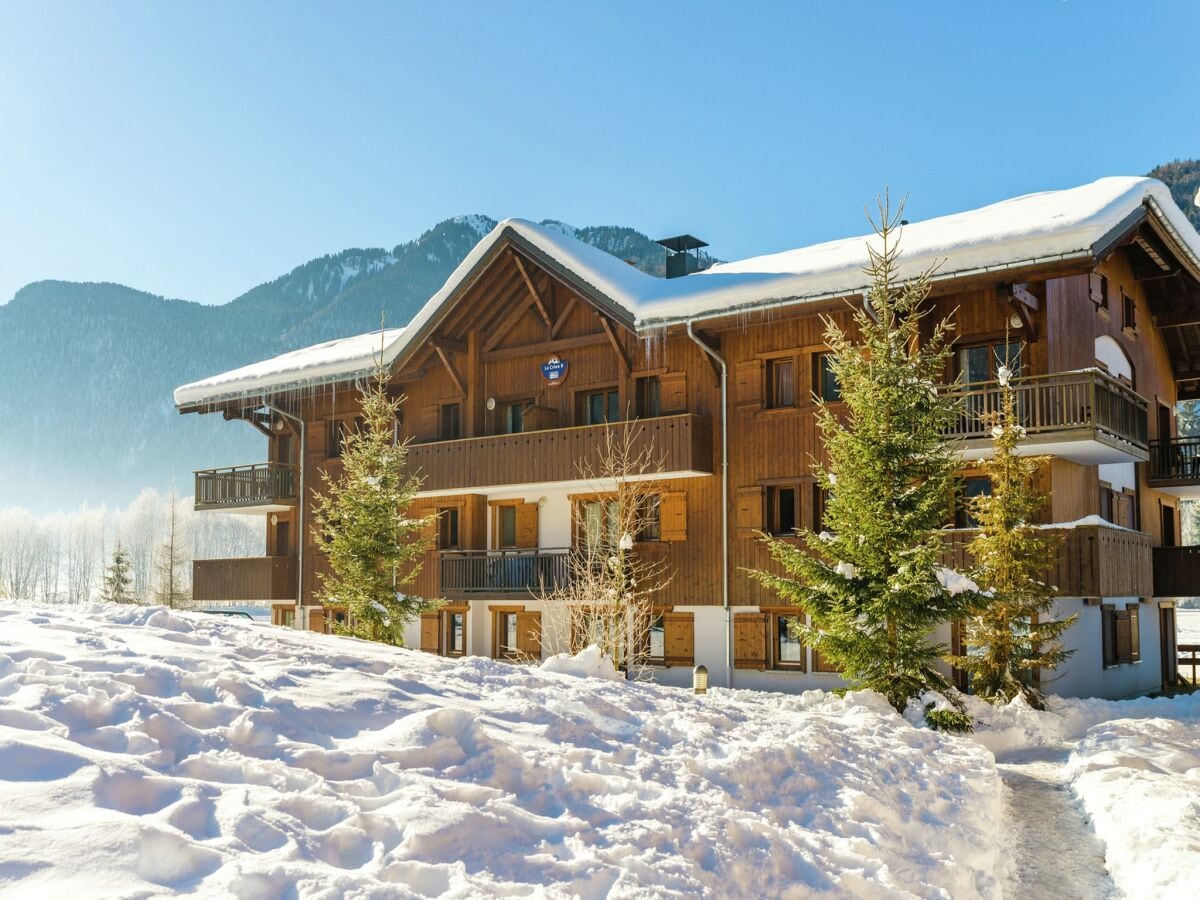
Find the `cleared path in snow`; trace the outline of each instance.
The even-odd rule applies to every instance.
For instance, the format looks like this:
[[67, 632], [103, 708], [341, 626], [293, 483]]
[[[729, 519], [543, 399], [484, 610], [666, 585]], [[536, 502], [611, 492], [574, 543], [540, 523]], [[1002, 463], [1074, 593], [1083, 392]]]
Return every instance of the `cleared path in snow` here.
[[1091, 900], [1120, 897], [1106, 869], [1104, 844], [1093, 832], [1080, 806], [1065, 783], [1063, 770], [1070, 751], [1066, 747], [1024, 751], [998, 757], [997, 766], [1007, 789], [1006, 796], [1013, 855], [1005, 896], [1022, 900], [1055, 900]]

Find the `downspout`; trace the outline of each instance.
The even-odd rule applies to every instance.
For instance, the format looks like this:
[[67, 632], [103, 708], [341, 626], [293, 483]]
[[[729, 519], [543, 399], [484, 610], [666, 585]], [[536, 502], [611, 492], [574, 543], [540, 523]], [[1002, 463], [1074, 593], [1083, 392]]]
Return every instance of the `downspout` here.
[[727, 687], [733, 688], [733, 669], [732, 624], [729, 591], [729, 536], [728, 521], [729, 517], [728, 490], [729, 470], [728, 466], [727, 391], [727, 366], [725, 360], [694, 333], [692, 319], [686, 322], [687, 335], [699, 348], [720, 367], [721, 421], [721, 485], [722, 507], [722, 600], [725, 613], [725, 655]]
[[306, 492], [305, 488], [306, 424], [303, 420], [267, 403], [266, 408], [298, 425], [300, 434], [298, 507], [297, 518], [297, 580], [296, 613], [293, 627], [302, 630], [308, 630], [308, 623], [303, 612], [304, 608], [302, 603], [304, 566], [304, 549], [306, 541], [304, 512]]

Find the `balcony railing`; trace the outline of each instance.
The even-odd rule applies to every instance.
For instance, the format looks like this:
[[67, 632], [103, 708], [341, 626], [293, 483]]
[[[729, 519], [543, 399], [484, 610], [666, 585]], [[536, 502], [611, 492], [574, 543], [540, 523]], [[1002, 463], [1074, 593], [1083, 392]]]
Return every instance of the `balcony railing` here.
[[[1148, 402], [1122, 382], [1097, 369], [1021, 378], [1012, 383], [1019, 417], [1032, 444], [1065, 444], [1073, 442], [1102, 443], [1134, 459], [1146, 459], [1148, 450]], [[1003, 390], [997, 381], [954, 386], [952, 393], [962, 401], [961, 412], [949, 435], [966, 441], [968, 448], [991, 445], [992, 417], [1001, 409]], [[1090, 459], [1086, 461], [1122, 461], [1118, 459]], [[1059, 454], [1069, 457], [1069, 451]]]
[[276, 601], [297, 599], [298, 573], [297, 559], [292, 557], [257, 557], [249, 558], [198, 560], [193, 561], [193, 599], [198, 602], [217, 601]]
[[439, 553], [440, 594], [450, 600], [473, 594], [539, 593], [565, 586], [568, 578], [569, 551], [565, 549], [540, 549], [443, 551]]
[[1179, 437], [1152, 441], [1150, 445], [1150, 468], [1148, 479], [1150, 486], [1158, 488], [1167, 488], [1179, 486], [1200, 486], [1200, 437]]
[[423, 490], [442, 490], [496, 485], [529, 484], [570, 481], [582, 478], [579, 463], [596, 463], [606, 444], [606, 431], [636, 428], [635, 448], [652, 447], [655, 458], [661, 459], [664, 472], [696, 472], [709, 473], [713, 471], [712, 431], [709, 417], [683, 414], [615, 423], [496, 435], [411, 445], [408, 450], [408, 465], [423, 476]]
[[200, 510], [215, 510], [254, 507], [287, 507], [297, 502], [297, 472], [295, 466], [281, 463], [256, 464], [195, 471], [195, 509]]
[[[1151, 535], [1142, 532], [1097, 525], [1057, 528], [1062, 537], [1056, 559], [1043, 577], [1046, 582], [1055, 586], [1060, 597], [1149, 597], [1155, 586], [1157, 562], [1152, 555]], [[942, 564], [961, 572], [968, 572], [975, 563], [967, 547], [978, 532], [970, 529], [957, 529], [943, 532], [944, 547], [941, 560]]]
[[1153, 548], [1154, 572], [1154, 596], [1165, 597], [1191, 597], [1200, 596], [1200, 546], [1164, 546]]

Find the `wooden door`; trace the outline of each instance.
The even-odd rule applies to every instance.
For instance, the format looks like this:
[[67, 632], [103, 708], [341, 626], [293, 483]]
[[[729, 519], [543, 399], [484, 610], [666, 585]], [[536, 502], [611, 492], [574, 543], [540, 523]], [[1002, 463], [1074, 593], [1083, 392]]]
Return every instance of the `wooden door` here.
[[1175, 607], [1160, 607], [1160, 635], [1162, 679], [1164, 687], [1175, 685], [1177, 678], [1178, 658]]

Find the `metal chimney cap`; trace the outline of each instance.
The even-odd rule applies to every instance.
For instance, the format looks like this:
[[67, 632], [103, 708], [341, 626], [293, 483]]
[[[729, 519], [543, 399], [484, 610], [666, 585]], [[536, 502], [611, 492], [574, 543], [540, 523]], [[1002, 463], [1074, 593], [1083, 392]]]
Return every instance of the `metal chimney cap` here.
[[709, 246], [707, 242], [701, 240], [689, 234], [671, 237], [657, 240], [656, 243], [673, 252], [684, 252]]

